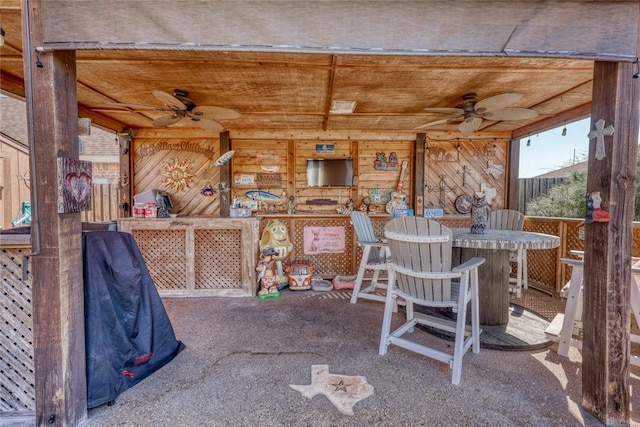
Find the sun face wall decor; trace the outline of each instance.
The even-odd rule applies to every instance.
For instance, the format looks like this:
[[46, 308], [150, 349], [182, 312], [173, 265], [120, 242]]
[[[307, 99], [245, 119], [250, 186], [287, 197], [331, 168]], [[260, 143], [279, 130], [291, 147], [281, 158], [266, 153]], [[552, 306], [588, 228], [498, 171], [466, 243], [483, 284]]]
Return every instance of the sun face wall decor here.
[[190, 186], [195, 175], [191, 174], [192, 163], [188, 161], [182, 161], [178, 158], [174, 158], [171, 162], [164, 162], [162, 169], [162, 176], [164, 176], [164, 183], [165, 187], [179, 191]]

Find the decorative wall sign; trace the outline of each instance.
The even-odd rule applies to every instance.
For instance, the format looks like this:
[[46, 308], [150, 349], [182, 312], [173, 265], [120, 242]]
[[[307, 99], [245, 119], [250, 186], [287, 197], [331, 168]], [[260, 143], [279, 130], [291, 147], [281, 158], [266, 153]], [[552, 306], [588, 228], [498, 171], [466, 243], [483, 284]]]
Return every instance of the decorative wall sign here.
[[440, 175], [440, 181], [437, 187], [433, 186], [427, 184], [426, 187], [428, 192], [439, 192], [440, 204], [440, 208], [444, 208], [446, 197], [446, 193], [454, 191], [458, 188], [457, 185], [449, 186], [446, 184], [445, 179], [446, 175]]
[[185, 152], [190, 152], [202, 154], [209, 159], [214, 159], [217, 153], [209, 146], [201, 146], [200, 144], [192, 142], [182, 142], [178, 143], [165, 141], [158, 141], [150, 144], [143, 142], [137, 149], [141, 157], [149, 156], [157, 153], [163, 150], [167, 150]]
[[234, 178], [234, 184], [237, 185], [249, 185], [253, 186], [255, 184], [255, 180], [256, 176], [252, 174], [243, 174], [241, 175], [235, 175]]
[[485, 183], [481, 183], [480, 188], [480, 192], [481, 192], [485, 194], [486, 202], [490, 205], [492, 201], [497, 195], [497, 190], [493, 187], [490, 186]]
[[268, 173], [273, 173], [277, 172], [280, 168], [280, 156], [277, 151], [270, 149], [272, 150], [265, 150], [261, 151], [257, 154], [256, 159], [257, 164], [261, 171]]
[[282, 174], [277, 174], [257, 173], [257, 187], [262, 188], [280, 188], [282, 180]]
[[[436, 162], [457, 162], [458, 160], [450, 153], [446, 150], [437, 147], [433, 148], [429, 147], [427, 149], [427, 154], [429, 159]], [[459, 151], [456, 155], [459, 156]]]
[[427, 219], [434, 218], [442, 218], [444, 215], [444, 210], [441, 208], [427, 208], [429, 209], [424, 209], [424, 218], [429, 218]]
[[162, 169], [162, 176], [165, 176], [164, 183], [165, 187], [179, 191], [186, 187], [186, 188], [190, 187], [191, 182], [194, 177], [190, 172], [192, 165], [190, 161], [182, 161], [178, 158], [174, 158], [171, 162], [164, 162]]
[[77, 159], [61, 158], [57, 158], [58, 178], [58, 196], [57, 201], [58, 213], [67, 213], [84, 211], [88, 211], [92, 209], [92, 163], [87, 161], [82, 161]]
[[496, 150], [494, 145], [485, 144], [483, 147], [477, 147], [473, 149], [472, 155], [476, 157], [495, 157], [496, 154]]
[[316, 146], [315, 150], [317, 154], [335, 154], [335, 144], [316, 144]]
[[494, 163], [493, 160], [488, 160], [487, 163], [488, 167], [482, 170], [486, 173], [490, 175], [491, 175], [496, 179], [504, 172], [504, 168], [503, 165], [497, 164]]
[[456, 173], [464, 175], [463, 176], [463, 187], [466, 186], [467, 186], [467, 175], [473, 172], [467, 167], [469, 166], [465, 165], [464, 165], [462, 170], [461, 170]]
[[345, 231], [344, 226], [324, 227], [304, 226], [304, 255], [312, 255], [326, 253], [345, 253]]
[[596, 123], [596, 129], [589, 132], [588, 136], [590, 140], [595, 138], [597, 139], [596, 144], [595, 154], [594, 155], [597, 160], [602, 160], [606, 155], [605, 151], [604, 138], [605, 135], [611, 135], [614, 133], [614, 129], [613, 125], [609, 125], [609, 126], [605, 128], [605, 122], [603, 119], [599, 119]]
[[398, 161], [396, 152], [390, 152], [388, 160], [385, 152], [376, 152], [376, 159], [374, 163], [374, 169], [379, 170], [388, 170], [393, 171], [398, 170]]

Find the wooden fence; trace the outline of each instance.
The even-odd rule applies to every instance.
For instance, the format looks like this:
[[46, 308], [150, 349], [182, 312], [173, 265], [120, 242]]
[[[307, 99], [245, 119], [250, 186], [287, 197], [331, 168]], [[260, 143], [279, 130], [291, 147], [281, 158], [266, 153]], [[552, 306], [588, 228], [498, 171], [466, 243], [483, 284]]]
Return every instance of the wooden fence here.
[[519, 181], [519, 200], [518, 211], [526, 214], [527, 203], [536, 198], [546, 194], [555, 185], [564, 182], [567, 178], [521, 178]]
[[114, 220], [118, 218], [118, 193], [117, 184], [93, 184], [92, 205], [92, 211], [84, 211], [80, 214], [83, 222], [105, 222]]

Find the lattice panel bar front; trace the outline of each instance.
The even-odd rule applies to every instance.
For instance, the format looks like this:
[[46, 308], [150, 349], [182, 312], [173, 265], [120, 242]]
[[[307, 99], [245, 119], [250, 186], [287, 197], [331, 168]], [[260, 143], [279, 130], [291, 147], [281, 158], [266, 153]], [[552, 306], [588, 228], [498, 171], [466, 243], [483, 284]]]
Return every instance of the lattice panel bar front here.
[[186, 243], [185, 230], [158, 230], [154, 229], [150, 230], [135, 230], [132, 232], [145, 261], [150, 274], [157, 288], [161, 290], [186, 289]]
[[31, 273], [28, 269], [30, 264], [25, 255], [31, 251], [27, 249], [8, 248], [0, 250], [0, 268], [2, 280], [2, 286], [0, 294], [0, 310], [2, 310], [2, 322], [0, 322], [0, 339], [2, 343], [0, 347], [0, 412], [19, 411], [35, 411], [35, 383], [33, 337]]
[[[293, 230], [290, 230], [294, 247], [295, 255], [297, 259], [308, 259], [314, 267], [313, 274], [325, 277], [334, 277], [337, 275], [346, 275], [353, 274], [352, 262], [354, 250], [354, 243], [353, 231], [350, 221], [350, 217], [346, 216], [345, 217], [335, 218], [292, 219], [291, 221]], [[320, 227], [342, 227], [344, 231], [345, 243], [345, 251], [342, 253], [324, 253], [309, 255], [305, 255], [304, 238], [304, 231], [305, 227], [319, 228]]]
[[242, 239], [241, 230], [235, 229], [230, 230], [214, 229], [196, 229], [194, 242], [195, 264], [195, 289], [242, 288], [242, 250], [241, 243]]

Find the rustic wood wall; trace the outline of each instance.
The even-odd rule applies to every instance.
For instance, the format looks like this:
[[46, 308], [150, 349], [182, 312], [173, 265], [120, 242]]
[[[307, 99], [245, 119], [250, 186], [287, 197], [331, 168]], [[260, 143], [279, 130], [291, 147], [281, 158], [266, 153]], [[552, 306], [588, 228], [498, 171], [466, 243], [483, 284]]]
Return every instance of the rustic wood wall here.
[[[509, 140], [505, 139], [469, 140], [460, 138], [444, 140], [433, 140], [427, 136], [425, 151], [425, 181], [424, 204], [425, 208], [443, 208], [446, 213], [458, 213], [455, 202], [458, 197], [465, 194], [472, 196], [475, 192], [484, 191], [489, 195], [496, 194], [493, 198], [489, 197], [491, 209], [502, 209], [505, 205], [505, 197], [507, 190], [507, 157]], [[467, 174], [463, 173], [466, 167]]]
[[[281, 197], [283, 204], [275, 206], [275, 213], [282, 214], [287, 212], [289, 196], [295, 196], [297, 213], [337, 213], [338, 208], [352, 199], [356, 210], [375, 193], [388, 194], [397, 189], [402, 161], [410, 163], [404, 178], [403, 191], [409, 196], [410, 208], [414, 190], [413, 165], [414, 142], [408, 135], [406, 140], [355, 140], [341, 139], [320, 141], [307, 139], [232, 139], [231, 146], [235, 153], [230, 163], [232, 187], [229, 196], [231, 200], [248, 200], [247, 191], [263, 190]], [[175, 206], [172, 212], [182, 215], [219, 215], [220, 191], [212, 197], [203, 196], [199, 191], [208, 184], [218, 190], [220, 182], [220, 169], [212, 165], [219, 154], [219, 139], [189, 131], [180, 138], [153, 130], [145, 130], [136, 135], [133, 154], [133, 194], [155, 188], [163, 190], [170, 194]], [[424, 153], [424, 208], [442, 207], [447, 214], [457, 214], [456, 199], [463, 194], [470, 196], [479, 191], [488, 192], [492, 210], [504, 208], [507, 191], [507, 157], [509, 142], [507, 138], [474, 139], [456, 138], [440, 139], [427, 135]], [[315, 158], [352, 158], [354, 162], [354, 185], [350, 187], [306, 187], [306, 160]], [[167, 184], [164, 174], [170, 165], [177, 165], [187, 172], [188, 185], [179, 189]], [[381, 156], [388, 160], [393, 156], [397, 158], [397, 169], [385, 170], [374, 166]], [[336, 150], [329, 154], [317, 152], [317, 144], [333, 144]], [[330, 199], [338, 204], [306, 204], [315, 199]], [[385, 203], [374, 204], [369, 209], [375, 212], [385, 212]], [[261, 206], [260, 212], [266, 213], [266, 206]]]
[[[132, 195], [152, 189], [159, 189], [170, 195], [174, 206], [171, 212], [184, 216], [209, 215], [218, 216], [221, 193], [219, 189], [221, 168], [214, 166], [214, 162], [220, 155], [218, 134], [196, 130], [185, 129], [178, 138], [165, 131], [150, 130], [137, 132], [132, 145]], [[206, 196], [200, 193], [204, 186], [212, 186], [216, 191], [213, 196]], [[172, 170], [176, 173], [173, 177], [164, 176]]]
[[[263, 190], [281, 196], [296, 196], [297, 212], [312, 213], [336, 213], [338, 207], [345, 204], [352, 199], [356, 208], [370, 195], [371, 190], [389, 193], [397, 188], [400, 170], [376, 170], [374, 165], [378, 155], [383, 153], [388, 159], [392, 153], [396, 153], [399, 166], [403, 160], [411, 162], [412, 141], [395, 141], [386, 144], [379, 141], [351, 141], [347, 140], [321, 141], [323, 145], [332, 144], [336, 147], [332, 155], [316, 152], [317, 141], [273, 141], [261, 143], [257, 146], [254, 140], [234, 140], [232, 145], [235, 153], [232, 163], [234, 182], [232, 197], [241, 200], [246, 199], [245, 192], [251, 190]], [[306, 173], [307, 159], [319, 159], [345, 158], [352, 158], [354, 162], [354, 173], [357, 177], [352, 187], [307, 187]], [[411, 170], [409, 166], [404, 181], [404, 191], [411, 195]], [[313, 199], [329, 199], [338, 202], [333, 205], [306, 204]], [[283, 213], [287, 211], [287, 205], [276, 206], [276, 212]], [[254, 184], [243, 183], [243, 179], [253, 180]], [[380, 205], [375, 208], [380, 211], [384, 210], [384, 205]]]

